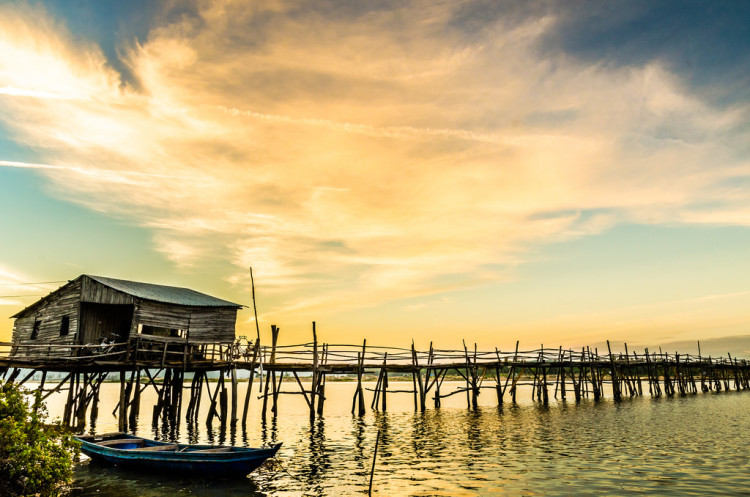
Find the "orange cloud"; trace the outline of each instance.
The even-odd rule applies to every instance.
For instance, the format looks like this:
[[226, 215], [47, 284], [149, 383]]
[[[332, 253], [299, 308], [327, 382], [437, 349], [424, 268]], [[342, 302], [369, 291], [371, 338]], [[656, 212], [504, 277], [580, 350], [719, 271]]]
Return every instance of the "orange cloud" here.
[[[59, 189], [60, 196], [113, 215], [124, 216], [153, 230], [155, 246], [177, 265], [191, 268], [215, 257], [228, 257], [238, 268], [231, 281], [244, 281], [250, 264], [275, 293], [272, 314], [298, 309], [324, 313], [480, 284], [508, 276], [499, 268], [523, 263], [528, 246], [601, 232], [619, 222], [704, 222], [697, 204], [723, 199], [722, 181], [749, 173], [747, 164], [732, 154], [745, 109], [714, 109], [683, 88], [677, 79], [657, 63], [633, 68], [592, 67], [571, 59], [542, 59], [533, 45], [556, 20], [549, 17], [515, 26], [501, 23], [467, 40], [445, 28], [455, 6], [404, 4], [398, 12], [371, 13], [352, 22], [312, 14], [303, 21], [283, 16], [286, 2], [251, 7], [242, 2], [201, 3], [200, 22], [185, 17], [153, 29], [146, 40], [124, 51], [124, 60], [139, 83], [139, 89], [125, 86], [95, 45], [75, 39], [43, 12], [27, 7], [4, 6], [0, 16], [0, 118], [18, 140], [35, 147], [50, 166], [37, 165]], [[450, 283], [434, 284], [437, 277], [458, 274]], [[267, 13], [271, 24], [250, 30]], [[728, 222], [739, 220], [737, 210], [726, 210]]]

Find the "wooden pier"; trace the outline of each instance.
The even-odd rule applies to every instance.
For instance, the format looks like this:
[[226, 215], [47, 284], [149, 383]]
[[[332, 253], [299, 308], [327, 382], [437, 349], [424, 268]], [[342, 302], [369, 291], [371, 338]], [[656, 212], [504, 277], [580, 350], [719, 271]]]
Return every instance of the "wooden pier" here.
[[[459, 351], [417, 347], [414, 342], [407, 348], [361, 345], [319, 343], [314, 322], [311, 342], [297, 345], [278, 345], [279, 328], [272, 326], [270, 347], [241, 338], [233, 344], [189, 341], [173, 337], [135, 336], [125, 342], [105, 345], [64, 345], [64, 352], [54, 345], [24, 345], [0, 343], [0, 372], [5, 380], [23, 384], [37, 374], [43, 399], [57, 392], [67, 392], [63, 422], [80, 430], [97, 418], [101, 383], [114, 374], [120, 383], [120, 397], [115, 411], [121, 431], [134, 426], [146, 407], [141, 405], [141, 393], [153, 387], [158, 399], [149, 412], [155, 425], [165, 421], [177, 426], [183, 417], [187, 423], [199, 423], [200, 406], [208, 405], [205, 423], [245, 427], [255, 382], [263, 416], [278, 414], [280, 395], [303, 395], [312, 421], [324, 412], [327, 379], [351, 374], [353, 390], [351, 413], [360, 416], [371, 410], [387, 410], [389, 395], [403, 394], [412, 396], [415, 411], [441, 407], [441, 400], [454, 395], [465, 395], [467, 408], [476, 409], [481, 392], [495, 397], [498, 405], [517, 401], [518, 386], [531, 386], [532, 401], [548, 404], [551, 398], [577, 402], [587, 398], [598, 400], [610, 395], [614, 400], [648, 394], [654, 397], [750, 389], [750, 363], [732, 356], [716, 357], [645, 350], [613, 352], [607, 342], [607, 350], [548, 348], [521, 350], [517, 341], [514, 350], [480, 350], [465, 343]], [[442, 387], [446, 378], [462, 381], [462, 386], [447, 391]], [[47, 372], [64, 372], [64, 378], [49, 385]], [[248, 381], [244, 399], [239, 399], [239, 381]], [[238, 379], [237, 370], [248, 371], [248, 379]], [[376, 383], [373, 388], [365, 388], [365, 376]], [[218, 372], [218, 381], [208, 381], [211, 372]]]

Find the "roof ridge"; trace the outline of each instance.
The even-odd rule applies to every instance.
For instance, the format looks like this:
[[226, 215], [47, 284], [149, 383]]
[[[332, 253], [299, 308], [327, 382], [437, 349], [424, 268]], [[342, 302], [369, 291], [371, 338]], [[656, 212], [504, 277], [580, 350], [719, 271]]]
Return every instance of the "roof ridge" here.
[[163, 287], [181, 289], [188, 290], [199, 293], [203, 293], [188, 287], [160, 284], [162, 283], [155, 283], [124, 279], [120, 278], [115, 278], [107, 276], [103, 276], [87, 274], [83, 274], [82, 276], [86, 276], [93, 279], [97, 279], [112, 280], [120, 282], [128, 283], [132, 283], [142, 285], [147, 285]]
[[[139, 298], [170, 304], [200, 307], [243, 307], [242, 305], [187, 287], [182, 287], [114, 278], [109, 277], [83, 274], [87, 277], [114, 290]], [[157, 295], [161, 292], [171, 291], [172, 295]]]

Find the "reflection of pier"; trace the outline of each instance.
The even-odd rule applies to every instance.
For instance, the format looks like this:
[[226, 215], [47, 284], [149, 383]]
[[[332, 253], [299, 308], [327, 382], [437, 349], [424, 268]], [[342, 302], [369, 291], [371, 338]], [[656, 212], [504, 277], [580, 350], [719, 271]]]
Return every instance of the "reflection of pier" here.
[[[216, 419], [223, 425], [246, 424], [253, 384], [257, 382], [263, 418], [269, 410], [276, 415], [280, 394], [303, 395], [312, 419], [324, 413], [326, 380], [337, 375], [354, 375], [352, 412], [362, 416], [366, 411], [364, 375], [371, 375], [376, 385], [370, 391], [370, 409], [387, 410], [387, 396], [402, 392], [413, 396], [415, 410], [427, 410], [429, 400], [436, 409], [447, 396], [465, 395], [468, 408], [476, 408], [481, 391], [494, 391], [498, 403], [515, 402], [519, 385], [531, 385], [532, 399], [547, 404], [551, 396], [563, 400], [602, 399], [606, 394], [619, 401], [623, 396], [694, 394], [698, 392], [750, 389], [750, 364], [732, 357], [717, 358], [648, 351], [614, 353], [609, 349], [604, 353], [586, 348], [579, 350], [548, 349], [501, 351], [480, 351], [475, 347], [455, 350], [404, 348], [319, 343], [313, 322], [313, 342], [299, 345], [278, 345], [279, 330], [273, 325], [271, 346], [244, 341], [230, 343], [188, 340], [182, 338], [136, 335], [121, 343], [102, 345], [57, 345], [1, 344], [0, 371], [7, 380], [23, 384], [35, 375], [41, 376], [39, 389], [45, 398], [57, 392], [67, 391], [63, 422], [83, 429], [89, 416], [93, 421], [97, 417], [99, 388], [110, 373], [119, 374], [120, 396], [116, 411], [121, 429], [134, 426], [142, 412], [140, 401], [142, 391], [153, 387], [158, 399], [151, 412], [155, 424], [160, 420], [176, 424], [183, 416], [189, 423], [197, 423], [201, 404], [208, 405], [206, 423], [210, 425]], [[440, 390], [445, 378], [460, 378], [465, 385], [448, 392]], [[238, 381], [248, 381], [242, 406], [238, 397]], [[47, 381], [48, 371], [66, 374], [60, 381]], [[237, 370], [249, 372], [249, 378], [238, 380]], [[218, 381], [208, 381], [211, 372], [218, 372]]]

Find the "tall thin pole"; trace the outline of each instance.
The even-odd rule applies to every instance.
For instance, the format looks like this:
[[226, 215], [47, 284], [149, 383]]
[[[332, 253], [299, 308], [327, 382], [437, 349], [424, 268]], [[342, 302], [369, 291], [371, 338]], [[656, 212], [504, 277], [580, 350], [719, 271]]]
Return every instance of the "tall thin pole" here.
[[381, 430], [379, 429], [376, 436], [376, 440], [374, 452], [373, 457], [373, 463], [371, 469], [369, 485], [368, 490], [368, 496], [372, 496], [372, 490], [374, 473], [379, 442], [381, 434]]
[[251, 279], [252, 297], [254, 314], [256, 327], [257, 337], [258, 342], [260, 342], [260, 336], [257, 312], [255, 293], [253, 274], [252, 267], [250, 267], [249, 270]]

